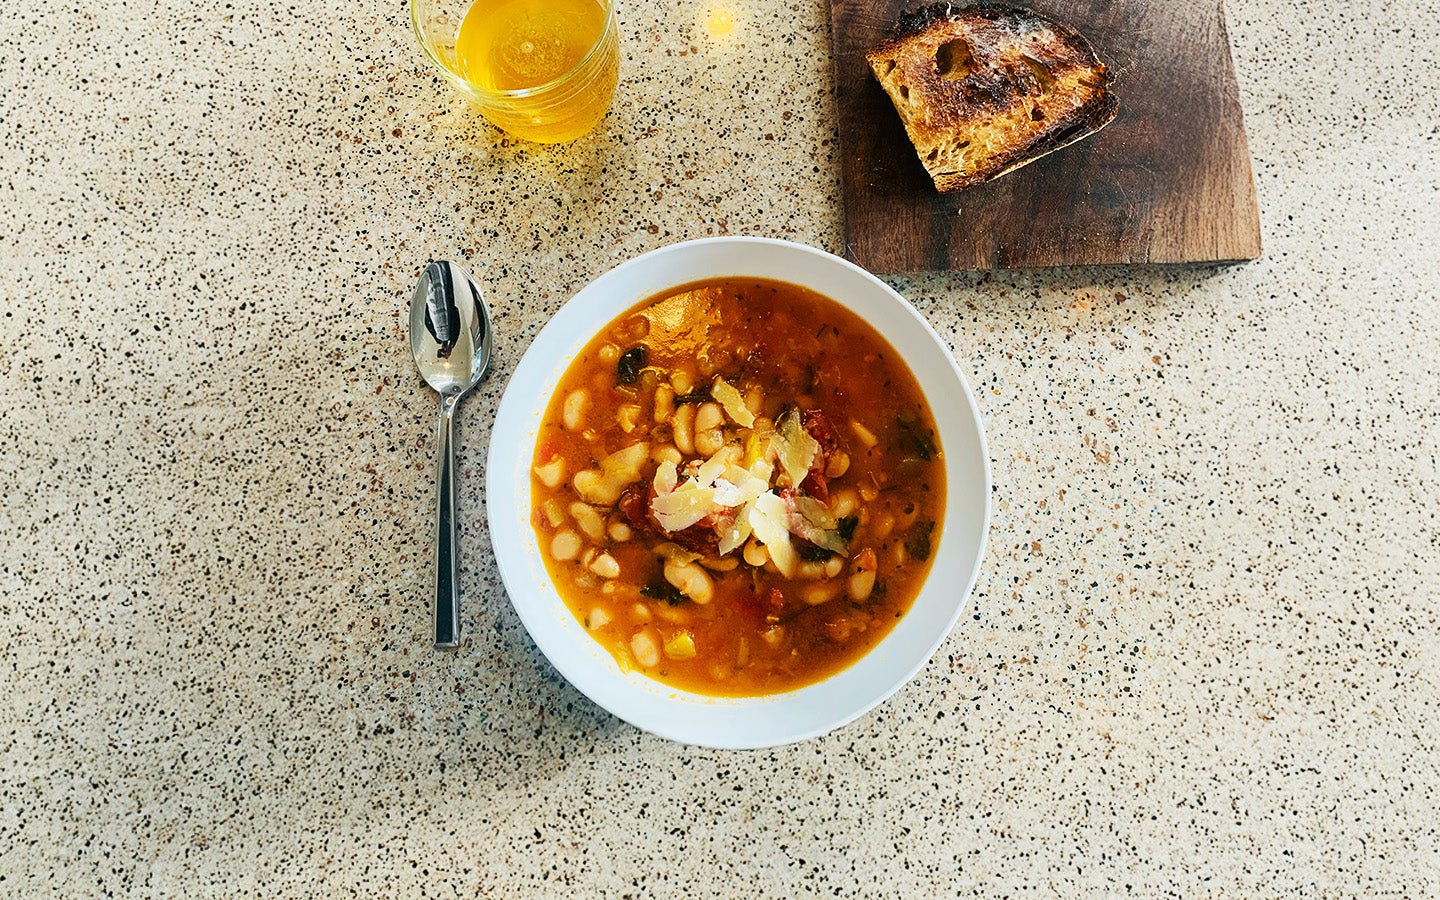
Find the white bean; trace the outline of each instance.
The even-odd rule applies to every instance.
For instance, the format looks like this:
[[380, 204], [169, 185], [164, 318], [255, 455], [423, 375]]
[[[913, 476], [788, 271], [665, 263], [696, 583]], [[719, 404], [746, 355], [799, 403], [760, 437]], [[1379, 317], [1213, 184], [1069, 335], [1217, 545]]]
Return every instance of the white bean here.
[[860, 441], [867, 448], [873, 448], [878, 443], [878, 439], [875, 434], [859, 422], [855, 420], [851, 420], [849, 424], [852, 431]]
[[702, 605], [707, 604], [713, 599], [714, 587], [712, 579], [704, 569], [693, 563], [681, 563], [668, 558], [662, 570], [668, 583], [695, 602]]
[[637, 663], [644, 668], [650, 668], [656, 666], [659, 662], [659, 643], [653, 630], [648, 628], [635, 633], [630, 642], [631, 651]]
[[850, 598], [857, 602], [868, 600], [873, 590], [876, 578], [877, 561], [875, 551], [869, 547], [859, 553], [852, 564], [851, 572], [847, 586]]
[[850, 464], [850, 459], [848, 454], [843, 451], [838, 451], [830, 457], [827, 463], [826, 474], [827, 478], [834, 479], [840, 478], [848, 471]]
[[584, 534], [594, 541], [600, 541], [605, 533], [605, 526], [604, 519], [595, 508], [584, 503], [576, 502], [570, 505], [569, 510], [570, 514]]
[[652, 452], [651, 459], [657, 463], [668, 461], [678, 466], [683, 459], [679, 450], [672, 446], [666, 445], [660, 445]]
[[688, 372], [682, 369], [678, 369], [671, 373], [670, 383], [677, 394], [684, 394], [689, 392], [693, 386], [693, 378]]
[[562, 412], [562, 422], [565, 428], [571, 431], [579, 431], [584, 425], [586, 409], [589, 401], [588, 392], [582, 389], [577, 389], [569, 394], [564, 402]]
[[762, 567], [769, 561], [769, 554], [767, 549], [763, 544], [752, 538], [745, 546], [743, 556], [747, 564], [757, 568]]
[[595, 558], [589, 565], [589, 569], [601, 578], [610, 579], [618, 578], [620, 571], [620, 567], [617, 560], [607, 552]]
[[552, 538], [550, 549], [552, 558], [558, 561], [569, 561], [574, 559], [579, 553], [582, 545], [581, 540], [574, 532], [567, 529], [557, 532]]
[[697, 454], [708, 458], [719, 452], [725, 445], [724, 433], [720, 428], [701, 431], [697, 431], [694, 438], [695, 450]]
[[652, 618], [652, 611], [648, 605], [642, 602], [637, 602], [632, 605], [630, 613], [632, 619], [639, 622], [649, 622]]
[[628, 541], [632, 537], [633, 532], [630, 526], [623, 522], [616, 521], [611, 523], [608, 528], [608, 534], [613, 541], [620, 542]]
[[675, 411], [674, 401], [675, 391], [668, 385], [663, 384], [656, 388], [653, 417], [655, 422], [662, 423], [668, 421]]
[[839, 575], [843, 569], [845, 563], [840, 556], [833, 556], [824, 563], [824, 575], [828, 578], [833, 578]]
[[695, 452], [693, 426], [695, 413], [694, 406], [689, 404], [684, 404], [677, 409], [672, 421], [674, 443], [683, 456], [692, 456]]
[[594, 607], [586, 617], [585, 624], [588, 630], [597, 630], [610, 622], [611, 618], [604, 608], [600, 607]]
[[619, 350], [618, 346], [612, 343], [606, 343], [599, 349], [598, 354], [599, 358], [602, 362], [613, 363], [617, 361], [619, 356]]
[[642, 467], [649, 453], [648, 443], [638, 442], [608, 455], [600, 463], [602, 470], [609, 476], [620, 480], [623, 485], [640, 477]]
[[724, 422], [723, 411], [719, 404], [712, 402], [708, 402], [699, 406], [695, 420], [695, 428], [697, 432], [708, 431], [720, 427]]
[[605, 506], [616, 503], [627, 482], [609, 477], [594, 469], [586, 469], [577, 472], [572, 480], [572, 484], [578, 494], [587, 501], [594, 504]]
[[576, 473], [572, 480], [572, 485], [578, 494], [589, 499], [600, 491], [603, 477], [599, 471], [594, 469], [585, 469]]
[[832, 515], [838, 518], [849, 516], [854, 512], [858, 505], [858, 497], [856, 491], [851, 488], [844, 488], [833, 493], [830, 507]]
[[563, 482], [565, 473], [565, 460], [557, 454], [548, 462], [533, 469], [535, 475], [545, 487], [553, 489]]

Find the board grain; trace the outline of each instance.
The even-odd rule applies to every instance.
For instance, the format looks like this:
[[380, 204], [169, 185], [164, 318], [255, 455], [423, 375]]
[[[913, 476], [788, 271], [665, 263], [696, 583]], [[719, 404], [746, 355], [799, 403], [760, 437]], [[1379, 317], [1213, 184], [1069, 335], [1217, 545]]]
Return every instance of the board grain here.
[[1219, 0], [1041, 0], [1023, 4], [1085, 33], [1114, 74], [1119, 106], [1116, 120], [1098, 134], [991, 182], [946, 195], [938, 194], [912, 148], [892, 104], [872, 76], [863, 54], [885, 38], [899, 14], [926, 4], [912, 0], [830, 0], [847, 255], [862, 266], [880, 272], [1143, 263], [1229, 262], [1253, 259], [1260, 254], [1260, 234], [1253, 179], [1222, 6]]

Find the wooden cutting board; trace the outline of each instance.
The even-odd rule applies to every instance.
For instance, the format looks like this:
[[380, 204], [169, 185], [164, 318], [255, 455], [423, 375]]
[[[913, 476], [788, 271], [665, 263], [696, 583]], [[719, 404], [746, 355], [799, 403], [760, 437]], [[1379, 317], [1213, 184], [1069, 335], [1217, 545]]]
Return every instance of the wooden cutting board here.
[[1221, 0], [1036, 0], [1022, 5], [1072, 25], [1089, 38], [1116, 77], [1117, 119], [1099, 133], [992, 182], [942, 196], [937, 193], [912, 148], [892, 104], [872, 76], [863, 53], [883, 40], [900, 13], [926, 4], [914, 0], [831, 0], [847, 255], [862, 266], [883, 273], [919, 271], [1133, 263], [1225, 262], [1252, 259], [1260, 254], [1260, 234], [1253, 179]]

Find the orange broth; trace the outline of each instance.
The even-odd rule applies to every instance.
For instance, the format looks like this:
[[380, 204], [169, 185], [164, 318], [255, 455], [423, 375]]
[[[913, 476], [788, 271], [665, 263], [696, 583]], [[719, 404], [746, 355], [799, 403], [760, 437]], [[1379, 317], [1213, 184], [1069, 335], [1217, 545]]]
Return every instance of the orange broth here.
[[[619, 664], [678, 688], [709, 695], [748, 696], [779, 693], [817, 682], [849, 666], [876, 645], [911, 606], [928, 572], [939, 536], [945, 493], [944, 464], [931, 413], [910, 370], [877, 331], [838, 303], [805, 288], [777, 281], [731, 278], [691, 283], [646, 300], [611, 322], [570, 364], [548, 406], [536, 441], [532, 519], [551, 578], [571, 611]], [[702, 520], [670, 530], [704, 510]]]

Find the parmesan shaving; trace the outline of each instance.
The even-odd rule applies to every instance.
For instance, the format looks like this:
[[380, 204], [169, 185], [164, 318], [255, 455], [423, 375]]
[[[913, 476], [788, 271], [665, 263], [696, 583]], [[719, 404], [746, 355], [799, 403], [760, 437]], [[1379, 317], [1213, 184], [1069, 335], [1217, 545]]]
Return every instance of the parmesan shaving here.
[[749, 428], [754, 426], [755, 417], [745, 405], [742, 397], [738, 389], [726, 382], [721, 377], [717, 376], [711, 392], [713, 398], [720, 403], [729, 417], [742, 427]]
[[726, 469], [723, 482], [733, 485], [736, 492], [736, 501], [725, 505], [738, 506], [747, 504], [757, 498], [769, 489], [768, 479], [758, 478], [748, 470], [735, 466], [731, 466]]
[[640, 477], [640, 468], [649, 454], [649, 444], [641, 442], [615, 452], [601, 460], [601, 468], [611, 479], [623, 481], [632, 481]]
[[811, 466], [820, 448], [818, 442], [806, 431], [801, 423], [799, 412], [792, 407], [780, 420], [777, 431], [777, 437], [780, 463], [792, 486], [798, 488], [808, 475]]
[[722, 556], [731, 552], [745, 543], [751, 535], [753, 530], [749, 520], [753, 501], [740, 510], [729, 527], [725, 529], [721, 536], [718, 547], [718, 552]]
[[787, 578], [793, 576], [798, 560], [787, 526], [787, 513], [786, 504], [779, 496], [767, 492], [759, 497], [750, 505], [748, 517], [754, 534], [765, 546], [780, 573]]
[[724, 473], [727, 467], [727, 462], [718, 454], [702, 464], [695, 473], [696, 480], [703, 485], [711, 485]]
[[669, 493], [656, 496], [652, 502], [652, 511], [656, 519], [665, 530], [672, 533], [685, 529], [699, 522], [712, 512], [714, 504], [715, 488], [701, 485], [691, 479]]

